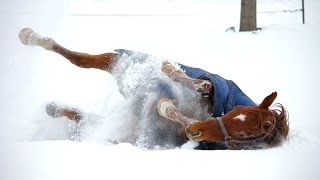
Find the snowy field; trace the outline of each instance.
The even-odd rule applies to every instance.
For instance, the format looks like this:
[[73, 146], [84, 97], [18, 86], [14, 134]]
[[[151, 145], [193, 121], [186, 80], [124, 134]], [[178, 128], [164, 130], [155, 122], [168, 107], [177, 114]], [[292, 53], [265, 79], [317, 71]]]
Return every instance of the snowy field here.
[[[320, 121], [318, 113], [320, 109], [320, 58], [320, 0], [305, 0], [306, 12], [306, 24], [302, 24], [301, 12], [281, 12], [285, 10], [301, 9], [301, 0], [258, 0], [258, 25], [263, 30], [255, 32], [238, 32], [240, 16], [240, 0], [157, 0], [153, 1], [141, 0], [136, 1], [122, 0], [68, 0], [60, 1], [38, 0], [2, 0], [0, 4], [0, 38], [1, 42], [0, 65], [1, 98], [0, 111], [0, 180], [38, 180], [139, 179], [294, 179], [319, 179], [320, 154]], [[40, 48], [23, 46], [18, 40], [18, 32], [25, 27], [29, 27], [46, 36], [52, 37], [63, 46], [74, 50], [95, 54], [107, 52], [117, 48], [124, 48], [144, 52], [192, 66], [201, 68], [235, 81], [245, 93], [258, 103], [267, 95], [274, 91], [278, 91], [278, 97], [275, 102], [281, 103], [289, 110], [290, 126], [289, 141], [282, 146], [274, 149], [250, 151], [197, 151], [192, 149], [196, 143], [190, 142], [173, 150], [148, 150], [128, 144], [109, 145], [105, 140], [118, 135], [119, 122], [117, 117], [121, 117], [123, 99], [117, 91], [116, 83], [109, 74], [98, 70], [77, 68], [55, 53], [47, 52]], [[51, 100], [74, 106], [86, 111], [101, 115], [104, 123], [99, 127], [87, 128], [80, 142], [70, 141], [73, 124], [64, 118], [52, 119], [46, 115], [44, 107]], [[237, 32], [224, 31], [233, 25]]]

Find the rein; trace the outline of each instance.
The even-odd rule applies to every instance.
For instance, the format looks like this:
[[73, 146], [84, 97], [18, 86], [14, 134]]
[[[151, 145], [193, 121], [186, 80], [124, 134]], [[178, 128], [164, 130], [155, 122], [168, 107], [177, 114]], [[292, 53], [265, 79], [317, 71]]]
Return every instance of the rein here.
[[[273, 122], [275, 122], [271, 132], [264, 135], [261, 135], [254, 139], [247, 138], [249, 139], [236, 140], [231, 137], [227, 131], [225, 126], [223, 122], [221, 117], [218, 117], [214, 119], [218, 120], [217, 121], [225, 137], [224, 139], [225, 141], [226, 146], [230, 149], [239, 149], [237, 145], [238, 144], [248, 144], [257, 143], [264, 140], [268, 135], [272, 132], [276, 125], [276, 120]], [[275, 120], [275, 115], [274, 118]]]

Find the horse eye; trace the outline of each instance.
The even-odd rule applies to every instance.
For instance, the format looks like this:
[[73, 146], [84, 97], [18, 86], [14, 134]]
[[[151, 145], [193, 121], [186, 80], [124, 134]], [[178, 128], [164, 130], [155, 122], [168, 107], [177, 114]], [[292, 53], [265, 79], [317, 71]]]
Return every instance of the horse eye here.
[[272, 127], [273, 123], [269, 121], [267, 121], [265, 122], [263, 127], [265, 131], [270, 132], [271, 131], [273, 126]]
[[240, 131], [236, 133], [238, 134], [237, 135], [240, 137], [245, 137], [245, 132], [241, 131]]

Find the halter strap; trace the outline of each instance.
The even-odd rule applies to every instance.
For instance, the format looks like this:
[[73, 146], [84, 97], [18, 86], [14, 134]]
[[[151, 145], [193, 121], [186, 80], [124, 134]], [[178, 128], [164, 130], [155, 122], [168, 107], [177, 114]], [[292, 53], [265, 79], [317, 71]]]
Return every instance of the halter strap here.
[[226, 146], [230, 149], [237, 149], [237, 145], [236, 147], [235, 143], [231, 142], [233, 141], [231, 136], [229, 135], [223, 122], [221, 118], [222, 117], [217, 117], [216, 119], [225, 137], [224, 139], [225, 139]]
[[216, 120], [217, 120], [222, 131], [225, 137], [225, 141], [227, 142], [231, 140], [231, 137], [228, 133], [225, 126], [224, 125], [223, 121], [222, 121], [221, 117], [217, 117]]

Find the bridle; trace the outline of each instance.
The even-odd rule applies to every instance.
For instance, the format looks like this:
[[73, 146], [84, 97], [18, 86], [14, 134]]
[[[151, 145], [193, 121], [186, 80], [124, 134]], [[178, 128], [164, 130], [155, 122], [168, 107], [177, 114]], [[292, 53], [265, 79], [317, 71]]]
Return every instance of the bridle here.
[[[256, 144], [263, 141], [263, 140], [273, 132], [276, 125], [276, 118], [274, 114], [272, 112], [274, 120], [274, 124], [272, 128], [269, 133], [260, 135], [260, 136], [254, 138], [245, 138], [240, 140], [236, 140], [231, 137], [227, 131], [227, 130], [221, 118], [221, 117], [214, 118], [216, 119], [225, 137], [224, 138], [224, 142], [229, 149], [241, 149], [240, 147], [247, 144]], [[261, 121], [261, 117], [260, 119], [259, 117], [259, 121]], [[258, 116], [260, 117], [260, 115]]]

